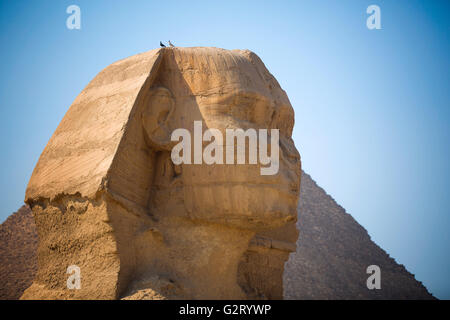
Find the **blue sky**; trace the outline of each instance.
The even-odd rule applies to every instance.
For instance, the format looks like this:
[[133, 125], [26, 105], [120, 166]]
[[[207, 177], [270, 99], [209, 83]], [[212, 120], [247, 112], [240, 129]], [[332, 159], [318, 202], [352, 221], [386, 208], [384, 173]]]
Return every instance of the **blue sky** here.
[[[3, 196], [3, 205], [0, 214], [0, 222], [22, 205], [27, 182], [43, 148], [74, 99], [98, 72], [116, 60], [158, 47], [160, 40], [170, 40], [179, 46], [212, 46], [230, 49], [249, 49], [258, 54], [286, 91], [296, 112], [294, 139], [302, 157], [303, 168], [330, 194], [367, 229], [373, 240], [404, 265], [439, 298], [450, 298], [450, 238], [450, 194], [449, 140], [450, 100], [449, 62], [450, 1], [379, 0], [291, 1], [104, 1], [0, 0], [0, 68], [0, 115], [1, 127], [0, 191]], [[66, 9], [71, 3], [81, 7], [81, 30], [67, 30], [66, 25]], [[376, 3], [381, 9], [381, 30], [368, 30], [366, 26], [366, 7]]]

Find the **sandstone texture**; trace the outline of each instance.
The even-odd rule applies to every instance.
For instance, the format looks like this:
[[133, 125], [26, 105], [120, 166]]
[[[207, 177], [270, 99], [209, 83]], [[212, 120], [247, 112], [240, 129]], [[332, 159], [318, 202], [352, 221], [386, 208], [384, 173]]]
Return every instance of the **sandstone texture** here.
[[[300, 232], [296, 252], [291, 254], [286, 264], [283, 278], [285, 299], [433, 299], [433, 297], [419, 281], [401, 265], [397, 264], [385, 251], [376, 245], [361, 226], [321, 188], [307, 174], [303, 172], [297, 223]], [[37, 235], [31, 211], [28, 207], [22, 207], [18, 212], [13, 214], [0, 227], [0, 272], [2, 276], [0, 290], [0, 299], [18, 299], [26, 288], [31, 284], [37, 268], [37, 241]], [[174, 287], [172, 283], [149, 277], [141, 286], [132, 287], [133, 293], [124, 299], [167, 299]], [[368, 290], [365, 285], [367, 277], [364, 270], [370, 264], [379, 264], [382, 274], [381, 290]]]
[[[21, 299], [114, 299], [128, 297], [183, 299], [281, 299], [283, 295], [282, 279], [284, 264], [295, 247], [298, 232], [296, 226], [301, 169], [299, 154], [291, 137], [294, 120], [293, 109], [286, 94], [258, 57], [248, 50], [226, 50], [215, 48], [164, 48], [133, 56], [109, 65], [93, 79], [74, 101], [45, 148], [33, 172], [26, 191], [25, 201], [32, 209], [40, 242], [37, 251], [38, 270], [32, 284], [23, 294]], [[175, 129], [182, 128], [194, 133], [194, 121], [201, 121], [203, 128], [216, 129], [224, 135], [226, 129], [279, 129], [279, 174], [267, 176], [260, 175], [261, 164], [187, 164], [175, 165], [171, 158], [172, 143], [170, 136]], [[67, 268], [73, 264], [81, 270], [81, 290], [67, 289]]]

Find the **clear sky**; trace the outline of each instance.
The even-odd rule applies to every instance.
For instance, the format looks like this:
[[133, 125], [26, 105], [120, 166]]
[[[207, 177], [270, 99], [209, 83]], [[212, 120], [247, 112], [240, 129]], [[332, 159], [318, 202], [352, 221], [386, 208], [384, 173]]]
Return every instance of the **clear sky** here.
[[[450, 298], [450, 246], [449, 231], [450, 186], [449, 147], [450, 93], [449, 65], [450, 1], [379, 0], [291, 1], [162, 1], [22, 0], [8, 1], [0, 0], [0, 76], [1, 131], [0, 190], [3, 200], [0, 216], [0, 222], [22, 205], [27, 182], [43, 148], [74, 99], [97, 73], [112, 62], [159, 46], [159, 40], [170, 41], [179, 46], [212, 46], [230, 49], [249, 49], [258, 54], [286, 91], [296, 112], [294, 139], [302, 157], [303, 168], [359, 222], [367, 229], [373, 240], [404, 265], [439, 298]], [[81, 9], [81, 30], [66, 29], [66, 7], [76, 3]], [[369, 30], [366, 26], [366, 8], [373, 3], [381, 8], [381, 30]]]

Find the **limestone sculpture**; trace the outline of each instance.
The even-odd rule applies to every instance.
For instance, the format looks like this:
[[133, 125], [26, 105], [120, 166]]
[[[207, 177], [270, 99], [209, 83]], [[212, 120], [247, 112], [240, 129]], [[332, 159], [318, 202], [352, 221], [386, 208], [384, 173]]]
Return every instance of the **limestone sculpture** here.
[[[32, 207], [40, 241], [38, 252], [38, 271], [33, 283], [23, 294], [22, 299], [248, 299], [282, 299], [282, 270], [290, 252], [295, 251], [298, 234], [295, 226], [301, 174], [300, 158], [291, 137], [294, 120], [293, 109], [286, 94], [258, 57], [248, 50], [228, 50], [213, 48], [176, 48], [152, 50], [114, 63], [99, 73], [75, 100], [48, 143], [37, 164], [28, 185], [25, 201]], [[193, 130], [193, 121], [202, 121], [203, 128], [279, 129], [279, 170], [276, 175], [260, 175], [261, 164], [209, 164], [174, 165], [171, 156], [171, 132], [178, 128]], [[72, 265], [80, 267], [81, 289], [67, 288], [67, 268]]]

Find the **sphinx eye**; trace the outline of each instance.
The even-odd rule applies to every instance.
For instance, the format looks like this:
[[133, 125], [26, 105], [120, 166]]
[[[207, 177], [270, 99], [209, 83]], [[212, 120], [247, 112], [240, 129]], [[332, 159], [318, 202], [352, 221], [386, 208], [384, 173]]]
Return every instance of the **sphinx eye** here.
[[233, 100], [233, 104], [237, 107], [239, 107], [248, 108], [254, 106], [256, 102], [256, 99], [253, 97], [237, 95]]

